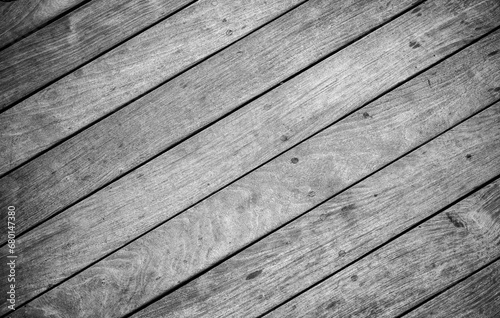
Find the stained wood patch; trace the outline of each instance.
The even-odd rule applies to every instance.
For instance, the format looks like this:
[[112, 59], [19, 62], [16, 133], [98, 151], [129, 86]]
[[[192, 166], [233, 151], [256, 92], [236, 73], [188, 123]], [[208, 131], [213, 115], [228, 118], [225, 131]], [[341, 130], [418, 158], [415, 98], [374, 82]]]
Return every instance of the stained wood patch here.
[[[0, 137], [6, 141], [0, 149], [0, 173], [4, 173], [38, 154], [42, 151], [83, 128], [164, 82], [173, 76], [263, 25], [297, 4], [300, 0], [265, 1], [261, 0], [251, 1], [210, 1], [206, 0], [197, 2], [97, 59], [70, 74], [0, 115], [0, 121], [5, 123], [0, 129]], [[126, 26], [137, 28], [133, 23], [145, 23], [135, 11], [127, 12], [135, 18], [127, 20]], [[58, 58], [65, 63], [71, 62], [58, 52]], [[86, 51], [77, 50], [79, 56], [94, 48], [86, 47]], [[118, 2], [102, 1], [116, 6]], [[120, 26], [121, 35], [125, 36], [125, 30]], [[176, 2], [176, 7], [186, 2]], [[117, 23], [116, 19], [105, 23]], [[115, 40], [120, 37], [111, 33]], [[88, 35], [95, 34], [92, 28]], [[167, 2], [161, 6], [169, 6]], [[106, 41], [108, 46], [113, 43]]]
[[[484, 56], [498, 42], [496, 36], [482, 41], [411, 81], [268, 164], [209, 198], [176, 218], [136, 241], [31, 303], [28, 307], [35, 311], [42, 308], [64, 312], [57, 299], [71, 301], [74, 308], [93, 308], [97, 311], [114, 307], [114, 299], [105, 299], [104, 294], [130, 294], [130, 300], [134, 305], [139, 300], [146, 302], [274, 228], [315, 205], [381, 166], [487, 105], [488, 98], [484, 99], [485, 104], [476, 104], [475, 98], [488, 96], [488, 81], [476, 80], [489, 72], [476, 73], [486, 68], [489, 62]], [[386, 221], [391, 224], [401, 211], [416, 218], [425, 216], [470, 190], [495, 173], [496, 153], [491, 153], [491, 158], [481, 151], [496, 143], [484, 135], [486, 143], [478, 146], [461, 142], [470, 138], [469, 131], [483, 126], [471, 121], [467, 129], [458, 129], [460, 137], [442, 137], [431, 146], [439, 155], [425, 149], [401, 163], [397, 163], [389, 170], [369, 183], [363, 183], [318, 213], [315, 217], [332, 226], [340, 223], [330, 222], [328, 214], [332, 210], [339, 211], [343, 227], [356, 229], [357, 219], [351, 218], [351, 210], [376, 215], [381, 211], [391, 211], [393, 218]], [[263, 260], [259, 258], [254, 262], [248, 258], [241, 258], [228, 265], [214, 271], [232, 276], [241, 278], [251, 284], [267, 271], [255, 265]], [[296, 242], [299, 232], [290, 230], [290, 234], [277, 239], [265, 247], [259, 257], [275, 256], [284, 257], [280, 250], [280, 244]], [[365, 198], [379, 198], [385, 205], [356, 210], [351, 204], [355, 201], [364, 202]], [[419, 203], [409, 210], [399, 206], [399, 201], [391, 198], [402, 198]], [[428, 201], [426, 197], [442, 187], [446, 191]], [[101, 291], [93, 289], [93, 280], [105, 282]], [[383, 227], [373, 235], [381, 239], [388, 238]], [[346, 256], [348, 248], [334, 250], [334, 255]], [[231, 271], [232, 266], [244, 266], [249, 265], [244, 271]], [[419, 193], [420, 199], [412, 198], [408, 187]], [[446, 176], [454, 171], [463, 171], [449, 180]], [[344, 264], [355, 258], [350, 253]], [[252, 247], [245, 253], [252, 253], [256, 247]], [[470, 94], [458, 94], [466, 89]], [[440, 188], [428, 188], [428, 183]], [[475, 133], [482, 136], [482, 128]], [[429, 87], [428, 80], [436, 85]], [[469, 148], [476, 152], [466, 153]], [[293, 260], [293, 254], [287, 260]]]

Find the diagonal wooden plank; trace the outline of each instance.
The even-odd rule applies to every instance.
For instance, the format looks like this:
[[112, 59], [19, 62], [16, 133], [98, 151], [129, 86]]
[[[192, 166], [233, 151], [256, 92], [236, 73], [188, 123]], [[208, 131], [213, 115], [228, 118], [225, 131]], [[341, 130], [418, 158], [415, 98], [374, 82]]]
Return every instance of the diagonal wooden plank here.
[[[18, 104], [0, 115], [0, 137], [6, 141], [0, 148], [0, 175], [22, 163], [113, 111], [168, 79], [280, 15], [302, 1], [296, 0], [265, 1], [261, 0], [247, 1], [213, 1], [203, 0], [196, 3], [130, 40]], [[78, 56], [86, 52], [78, 50]]]
[[[67, 210], [19, 239], [19, 252], [23, 257], [20, 270], [25, 273], [20, 299], [27, 300], [109, 253], [193, 203], [193, 193], [202, 197], [215, 189], [203, 185], [216, 181], [223, 185], [237, 177], [244, 164], [250, 166], [283, 149], [311, 134], [321, 127], [368, 101], [397, 80], [415, 72], [468, 41], [480, 27], [493, 22], [496, 13], [493, 9], [490, 16], [484, 13], [484, 2], [479, 2], [479, 6], [466, 7], [427, 5], [429, 20], [420, 21], [419, 16], [413, 13], [394, 21], [387, 27], [345, 50], [334, 58], [325, 61], [309, 72], [303, 74], [238, 112], [234, 118], [228, 117], [199, 139], [161, 157]], [[319, 202], [352, 182], [341, 171], [342, 180], [325, 180], [324, 184], [311, 181], [311, 185], [322, 187], [324, 192], [304, 201], [302, 196], [296, 194], [280, 197], [289, 214], [282, 215], [285, 219], [270, 217], [276, 221], [275, 226], [300, 213], [311, 204]], [[415, 27], [424, 32], [438, 28], [442, 32], [433, 32], [431, 36], [421, 36], [430, 47], [418, 53], [407, 44], [415, 38]], [[209, 255], [212, 259], [225, 255], [253, 237], [241, 237], [234, 245], [220, 246], [221, 254]], [[274, 206], [259, 202], [259, 209], [273, 213]], [[380, 50], [380, 43], [388, 44], [392, 53]], [[263, 228], [252, 233], [258, 235], [269, 230], [263, 222]], [[367, 67], [361, 71], [357, 61], [366, 61]], [[301, 200], [292, 206], [290, 199], [296, 196]], [[282, 130], [292, 124], [296, 132]], [[227, 234], [238, 236], [242, 234], [235, 226], [235, 232]], [[226, 161], [221, 165], [221, 158], [234, 158], [235, 161]], [[245, 202], [248, 198], [235, 198], [233, 202]], [[206, 142], [219, 135], [213, 144]], [[33, 274], [44, 279], [29, 279]], [[284, 131], [290, 137], [283, 142]], [[497, 94], [493, 88], [487, 94]], [[191, 272], [197, 268], [184, 267]], [[391, 36], [383, 37], [386, 30]], [[356, 88], [363, 87], [362, 94]], [[219, 179], [213, 180], [213, 172]], [[470, 29], [470, 24], [479, 26]], [[206, 152], [208, 157], [199, 155]], [[432, 24], [442, 20], [442, 24]], [[270, 109], [268, 105], [277, 106]]]
[[[500, 122], [500, 102], [489, 109], [470, 119], [382, 170], [250, 247], [203, 275], [137, 313], [135, 317], [255, 317], [273, 308], [303, 289], [355, 260], [399, 233], [461, 197], [500, 172], [500, 130], [494, 129]], [[240, 230], [252, 231], [254, 227], [251, 223], [245, 226], [239, 226]], [[244, 215], [240, 215], [241, 222], [250, 222]], [[261, 215], [258, 221], [264, 223], [266, 215]], [[490, 243], [487, 250], [491, 251], [495, 248]], [[164, 274], [158, 270], [157, 275]]]
[[[404, 316], [406, 318], [428, 317], [441, 318], [464, 318], [468, 317], [487, 318], [494, 318], [500, 316], [500, 261], [497, 261], [455, 286]], [[497, 211], [497, 220], [498, 218], [498, 209]]]
[[[495, 106], [474, 117], [332, 199], [238, 254], [215, 268], [139, 312], [134, 317], [254, 317], [264, 313], [304, 288], [323, 278], [328, 274], [343, 267], [414, 224], [426, 218], [500, 172], [500, 131], [493, 128], [500, 123], [500, 102]], [[498, 241], [497, 237], [480, 252], [492, 252]], [[465, 154], [471, 155], [474, 161], [469, 160]], [[328, 286], [334, 292], [337, 287]], [[494, 227], [499, 228], [497, 219]]]
[[[24, 211], [19, 217], [19, 234], [110, 182], [116, 178], [179, 141], [187, 135], [209, 123], [314, 61], [390, 18], [401, 10], [408, 8], [415, 1], [404, 1], [388, 8], [379, 8], [379, 2], [366, 2], [358, 7], [343, 8], [343, 4], [324, 0], [308, 3], [204, 63], [176, 78], [152, 93], [107, 118], [56, 148], [0, 180], [0, 206], [17, 205]], [[181, 177], [182, 183], [191, 182], [192, 186], [171, 197], [174, 202], [179, 199], [185, 200], [179, 208], [184, 208], [214, 191], [224, 184], [261, 163], [303, 137], [298, 135], [284, 143], [279, 137], [288, 130], [284, 124], [277, 128], [284, 133], [268, 131], [268, 137], [259, 137], [256, 131], [250, 135], [253, 146], [260, 147], [260, 151], [269, 151], [264, 158], [253, 158], [245, 167], [206, 187], [200, 181], [197, 169], [203, 174], [221, 171], [217, 159], [206, 162], [196, 162], [195, 166], [183, 165], [195, 173], [182, 176], [173, 171], [168, 179]], [[211, 142], [211, 146], [223, 146], [227, 140], [237, 141], [249, 131], [247, 122], [243, 129], [226, 132]], [[317, 84], [327, 87], [328, 83], [334, 85], [335, 80], [328, 73], [323, 74], [324, 84], [311, 73], [306, 80], [314, 79], [310, 86], [300, 89], [305, 94]], [[429, 54], [429, 59], [419, 59], [401, 67], [412, 72], [438, 59]], [[184, 156], [183, 152], [206, 145], [207, 141], [215, 137], [209, 134], [202, 135], [205, 140], [192, 146], [188, 149], [175, 152], [167, 161]], [[263, 120], [269, 115], [278, 116], [279, 108], [258, 116]], [[274, 96], [268, 99], [268, 103], [279, 103], [283, 96]], [[239, 164], [236, 160], [246, 156], [242, 152], [230, 165], [237, 169]], [[407, 76], [403, 73], [399, 79], [387, 75], [387, 81], [391, 83]], [[483, 30], [464, 35], [464, 39], [482, 34]], [[294, 88], [288, 87], [279, 94], [286, 96]], [[407, 39], [401, 40], [405, 51], [414, 49], [408, 48]], [[335, 67], [332, 74], [350, 69]], [[453, 46], [436, 55], [442, 56], [452, 50]], [[318, 107], [328, 110], [328, 105], [318, 103]], [[311, 45], [310, 38], [315, 38], [319, 44]], [[336, 64], [338, 60], [332, 60], [324, 66]], [[373, 38], [366, 45], [376, 46]], [[349, 88], [347, 84], [342, 84], [338, 89]], [[379, 93], [375, 87], [370, 97]], [[243, 144], [227, 147], [233, 150]], [[331, 31], [332, 25], [336, 26], [337, 33]], [[479, 22], [488, 29], [490, 24]], [[439, 42], [439, 37], [430, 37]], [[338, 103], [347, 97], [341, 96]], [[47, 135], [53, 133], [48, 128]], [[173, 213], [180, 211], [177, 207]], [[6, 242], [3, 236], [0, 241]], [[184, 193], [189, 194], [183, 199]]]
[[89, 2], [57, 20], [31, 35], [0, 52], [0, 111], [52, 81], [53, 81], [143, 29], [189, 4], [193, 0], [167, 1], [152, 0], [142, 1], [138, 0], [118, 1], [95, 0]]
[[[422, 301], [499, 257], [500, 253], [498, 246], [500, 242], [500, 181], [497, 180], [476, 193], [415, 228], [373, 253], [362, 259], [273, 311], [264, 317], [397, 317]], [[306, 255], [305, 259], [317, 259], [319, 250], [315, 250]], [[334, 269], [325, 264], [325, 268], [320, 270], [325, 273]], [[286, 276], [291, 277], [295, 270], [289, 270]], [[362, 235], [358, 228], [355, 241]], [[372, 228], [364, 227], [372, 236]], [[302, 224], [311, 227], [314, 223]], [[404, 201], [400, 204], [405, 208]]]
[[[144, 303], [209, 266], [248, 243], [324, 200], [383, 165], [484, 107], [499, 96], [494, 96], [492, 86], [499, 81], [500, 69], [494, 67], [500, 57], [487, 56], [498, 44], [499, 31], [395, 90], [273, 161], [215, 194], [178, 217], [173, 219], [34, 301], [28, 308], [35, 311], [41, 308], [64, 312], [58, 301], [68, 301], [75, 309], [91, 308], [97, 312], [105, 312], [107, 308], [114, 308], [116, 299], [108, 299], [105, 295], [123, 295], [132, 307]], [[104, 282], [104, 289], [99, 292], [95, 291], [95, 282]], [[49, 272], [39, 266], [35, 271], [48, 277]], [[296, 164], [291, 164], [291, 158], [301, 158]], [[64, 266], [58, 259], [53, 259], [60, 268]], [[35, 266], [36, 258], [30, 265]]]
[[34, 1], [4, 1], [0, 2], [0, 15], [2, 18], [0, 21], [0, 49], [12, 44], [14, 42], [44, 26], [52, 20], [74, 7], [84, 2], [84, 0], [38, 0]]

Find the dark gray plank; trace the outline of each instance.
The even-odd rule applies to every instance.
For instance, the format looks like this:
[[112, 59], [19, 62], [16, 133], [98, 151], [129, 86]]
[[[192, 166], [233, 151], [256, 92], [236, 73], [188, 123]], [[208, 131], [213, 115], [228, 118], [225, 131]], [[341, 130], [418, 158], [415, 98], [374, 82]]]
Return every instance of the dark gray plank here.
[[[266, 317], [396, 317], [416, 305], [500, 256], [500, 234], [500, 181], [496, 181], [469, 197], [429, 220], [380, 249], [338, 273], [301, 295], [270, 313]], [[305, 258], [318, 259], [317, 251], [311, 251]], [[297, 271], [283, 268], [290, 278]], [[334, 269], [325, 264], [325, 269], [320, 269], [325, 273]], [[356, 241], [362, 234], [359, 228], [355, 236]], [[403, 208], [408, 206], [408, 202], [399, 201]], [[448, 318], [452, 310], [446, 309]], [[454, 173], [460, 178], [459, 169]], [[369, 232], [372, 236], [372, 229], [364, 228]], [[425, 317], [436, 317], [432, 314]], [[305, 226], [315, 226], [311, 223]]]
[[[211, 122], [329, 52], [341, 46], [412, 4], [413, 0], [401, 2], [386, 9], [380, 9], [377, 2], [368, 2], [358, 8], [354, 7], [345, 8], [342, 3], [320, 0], [300, 7], [256, 33], [114, 114], [0, 180], [0, 206], [16, 205], [23, 208], [20, 215], [18, 234], [42, 221], [152, 157], [196, 130]], [[320, 113], [343, 113], [360, 105], [390, 86], [462, 45], [447, 43], [428, 50], [415, 50], [408, 46], [412, 22], [425, 23], [431, 21], [415, 17], [406, 22], [406, 34], [399, 36], [400, 49], [416, 60], [401, 60], [400, 50], [393, 49], [391, 57], [398, 63], [393, 68], [401, 73], [396, 77], [383, 69], [385, 56], [376, 46], [383, 33], [379, 32], [339, 57], [331, 59], [320, 67], [325, 70], [317, 77], [313, 70], [267, 98], [265, 102], [278, 107], [267, 112], [260, 111], [257, 128], [252, 123], [245, 123], [243, 127], [235, 127], [232, 119], [225, 120], [220, 137], [210, 131], [202, 135], [203, 142], [197, 141], [182, 149], [175, 150], [156, 166], [167, 173], [163, 177], [145, 168], [151, 184], [168, 180], [171, 193], [172, 215], [197, 201], [310, 134], [312, 130], [302, 131], [302, 127], [312, 127], [314, 132], [331, 121], [328, 117], [320, 118], [317, 126], [315, 116]], [[357, 90], [352, 85], [362, 76], [352, 74], [352, 67], [361, 67], [348, 55], [361, 56], [368, 48], [377, 55], [362, 64], [371, 76], [364, 81], [372, 81], [379, 75], [385, 77], [359, 99], [351, 101], [348, 95], [336, 96], [339, 91], [351, 92]], [[190, 159], [177, 168], [167, 168], [174, 162], [201, 147], [208, 149], [218, 146], [226, 153], [251, 145], [257, 152], [253, 158], [245, 158], [250, 152], [242, 153], [224, 166], [219, 165], [219, 158], [203, 162], [198, 153], [190, 155]], [[308, 110], [281, 116], [280, 106], [285, 104], [284, 96], [289, 104], [285, 109], [304, 107]], [[485, 18], [483, 23], [475, 13], [469, 18], [487, 29], [498, 22]], [[346, 83], [340, 83], [333, 92], [324, 93], [320, 91], [336, 84], [335, 74], [343, 74]], [[294, 106], [308, 101], [299, 99], [301, 94], [315, 99], [315, 107]], [[467, 41], [484, 31], [465, 31], [461, 38]], [[433, 43], [441, 40], [439, 33], [427, 40]], [[325, 101], [329, 97], [338, 107], [330, 107]], [[248, 108], [258, 107], [266, 99], [261, 99]], [[16, 139], [5, 139], [6, 148]], [[286, 142], [280, 141], [283, 134], [290, 135]], [[332, 25], [336, 25], [338, 33], [331, 32]], [[433, 21], [429, 29], [441, 25]], [[271, 118], [274, 128], [266, 128]], [[298, 125], [296, 129], [289, 128], [294, 121]], [[220, 171], [222, 175], [214, 178], [216, 171]], [[450, 9], [449, 15], [459, 20]], [[347, 107], [339, 105], [349, 100]], [[312, 46], [311, 37], [318, 43]], [[49, 136], [51, 129], [43, 130]], [[208, 151], [212, 155], [220, 155], [213, 151]], [[390, 48], [391, 43], [386, 43], [385, 48]], [[292, 85], [303, 86], [298, 90]], [[248, 135], [249, 129], [256, 131]], [[373, 14], [368, 20], [366, 14]], [[346, 62], [345, 66], [335, 64]], [[6, 215], [0, 214], [1, 221]], [[154, 221], [164, 220], [163, 216]], [[190, 186], [181, 188], [181, 184]]]
[[[71, 303], [73, 308], [100, 311], [104, 308], [114, 308], [119, 300], [106, 295], [126, 295], [127, 302], [131, 307], [149, 300], [188, 278], [281, 224], [319, 203], [383, 165], [484, 107], [498, 97], [492, 89], [500, 76], [497, 57], [488, 57], [489, 52], [500, 45], [499, 33], [495, 33], [359, 111], [261, 168], [241, 179], [192, 208], [39, 298], [30, 304], [28, 311], [46, 310], [61, 312], [67, 311], [60, 301]], [[450, 185], [449, 190], [463, 193], [485, 178], [488, 171], [481, 173], [480, 166], [466, 171], [466, 176], [475, 176]], [[30, 262], [37, 274], [44, 273], [44, 278], [48, 278], [51, 272], [36, 264], [47, 257], [40, 254]], [[431, 202], [435, 205], [444, 204], [440, 199], [453, 200], [449, 191]], [[440, 178], [449, 170], [431, 170], [428, 174]], [[451, 171], [464, 160], [460, 157], [452, 160]], [[68, 267], [59, 257], [47, 261], [58, 261], [58, 268]], [[400, 174], [397, 167], [389, 173], [398, 181]], [[96, 290], [94, 283], [101, 278], [102, 290]], [[68, 264], [74, 264], [76, 257], [83, 257], [74, 253]], [[37, 252], [36, 244], [24, 253]], [[399, 182], [403, 183], [415, 176], [415, 172]], [[424, 162], [426, 166], [435, 161], [434, 157]], [[378, 180], [371, 184], [379, 190]], [[301, 158], [294, 165], [292, 158]], [[406, 168], [415, 166], [412, 160]], [[403, 189], [397, 191], [397, 195], [405, 193]], [[58, 277], [45, 283], [57, 282]], [[87, 259], [93, 255], [82, 253]], [[22, 240], [21, 246], [29, 244]], [[243, 120], [234, 124], [242, 125]], [[439, 166], [434, 169], [447, 169]]]
[[[72, 73], [0, 115], [0, 137], [6, 141], [0, 146], [0, 174], [13, 168], [128, 102], [158, 85], [197, 62], [268, 22], [293, 7], [302, 0], [266, 1], [262, 0], [246, 1], [218, 0], [214, 6], [214, 1], [203, 0], [194, 4]], [[69, 62], [59, 52], [58, 57], [65, 63]], [[131, 23], [138, 18], [131, 12], [134, 18], [126, 22]], [[78, 50], [78, 56], [87, 52]], [[30, 48], [21, 48], [24, 52]]]
[[20, 39], [30, 33], [40, 28], [58, 16], [75, 6], [83, 2], [83, 0], [32, 0], [30, 1], [1, 1], [0, 4], [0, 34], [0, 48], [3, 48]]
[[[433, 299], [403, 317], [408, 318], [427, 317], [440, 318], [466, 318], [470, 317], [479, 318], [495, 318], [500, 317], [500, 261], [497, 261], [484, 269]], [[496, 217], [498, 221], [498, 202], [497, 204]], [[496, 229], [498, 234], [499, 229]]]
[[84, 63], [132, 35], [162, 18], [189, 4], [192, 0], [144, 0], [111, 1], [103, 0], [95, 0], [89, 2], [18, 42], [0, 52], [0, 110], [4, 109], [10, 105]]

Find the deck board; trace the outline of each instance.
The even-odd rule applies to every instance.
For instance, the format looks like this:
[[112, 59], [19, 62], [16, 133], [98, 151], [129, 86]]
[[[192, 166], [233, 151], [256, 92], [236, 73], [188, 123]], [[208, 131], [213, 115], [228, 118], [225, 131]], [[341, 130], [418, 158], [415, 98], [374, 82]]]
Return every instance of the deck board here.
[[39, 0], [35, 1], [2, 1], [0, 4], [0, 15], [2, 18], [0, 21], [0, 50], [10, 45], [28, 35], [43, 27], [50, 22], [74, 7], [84, 2], [84, 0]]
[[473, 317], [482, 318], [494, 318], [500, 316], [500, 262], [498, 260], [491, 265], [477, 273], [428, 302], [403, 317], [408, 318], [427, 317], [444, 318], [450, 318], [454, 317], [459, 318]]
[[[424, 219], [500, 173], [499, 160], [500, 151], [491, 152], [500, 143], [500, 131], [494, 128], [500, 121], [500, 102], [496, 105], [465, 122], [410, 154], [320, 206], [303, 217], [267, 237], [196, 279], [137, 313], [136, 317], [232, 317], [259, 316], [314, 282], [325, 277], [329, 273], [358, 258], [415, 223]], [[240, 214], [240, 232], [255, 231], [255, 221]], [[494, 249], [497, 239], [488, 245], [490, 251]], [[465, 154], [471, 155], [474, 160], [474, 165], [469, 160]], [[269, 222], [261, 217], [260, 223]], [[160, 236], [152, 241], [161, 241]]]
[[[9, 317], [263, 317], [327, 316], [392, 317], [423, 315], [440, 311], [443, 318], [457, 311], [443, 312], [441, 302], [478, 315], [492, 316], [499, 307], [491, 298], [474, 296], [498, 263], [498, 189], [500, 170], [500, 6], [499, 0], [357, 1], [297, 0], [263, 1], [201, 0], [159, 4], [157, 0], [130, 0], [118, 3], [96, 0], [63, 4], [53, 1], [57, 9], [42, 1], [16, 6], [33, 6], [52, 15], [35, 30], [29, 12], [24, 22], [26, 32], [0, 52], [1, 63], [33, 72], [9, 73], [0, 80], [4, 111], [0, 111], [0, 207], [16, 206], [16, 311], [8, 313]], [[61, 38], [75, 39], [79, 33], [83, 40], [53, 49]], [[2, 243], [0, 257], [7, 263], [10, 247]], [[7, 316], [7, 302], [1, 301], [0, 316]], [[2, 278], [0, 290], [14, 288]], [[7, 277], [9, 266], [2, 266], [0, 276]], [[0, 213], [0, 222], [7, 223], [6, 213]], [[0, 244], [8, 237], [2, 229]], [[78, 45], [94, 42], [83, 50]], [[12, 10], [10, 20], [21, 12]]]
[[324, 281], [324, 282], [275, 310], [264, 317], [326, 317], [330, 316], [341, 317], [396, 317], [430, 297], [436, 292], [443, 289], [499, 257], [500, 253], [498, 246], [500, 242], [500, 219], [497, 215], [500, 201], [500, 181], [496, 180], [479, 191], [427, 221], [407, 233]]
[[89, 60], [131, 36], [164, 17], [175, 12], [191, 2], [191, 0], [166, 1], [152, 0], [145, 1], [137, 0], [119, 1], [93, 0], [55, 21], [44, 28], [0, 52], [0, 111], [9, 107], [13, 104], [47, 84], [74, 70]]
[[[215, 7], [211, 1], [204, 0], [197, 2], [135, 37], [25, 100], [0, 115], [0, 122], [6, 123], [0, 127], [0, 137], [16, 143], [13, 147], [8, 142], [0, 150], [0, 175], [60, 142], [144, 94], [154, 89], [169, 79], [265, 24], [301, 2], [297, 0], [267, 1], [219, 1]], [[128, 33], [125, 28], [120, 27], [121, 35], [109, 32], [115, 42], [105, 43], [108, 47], [131, 33], [148, 21], [147, 15], [144, 22], [140, 18], [137, 26], [132, 25]], [[89, 55], [75, 47], [80, 59], [89, 58]], [[58, 53], [58, 58], [65, 63], [70, 63], [62, 54]], [[170, 94], [171, 86], [166, 93]]]

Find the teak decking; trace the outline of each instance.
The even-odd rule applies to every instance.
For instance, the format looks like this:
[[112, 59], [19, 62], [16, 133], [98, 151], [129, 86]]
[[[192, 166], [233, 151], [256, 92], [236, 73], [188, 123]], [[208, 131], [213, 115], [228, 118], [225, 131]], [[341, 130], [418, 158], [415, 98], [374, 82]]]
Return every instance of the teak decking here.
[[[0, 153], [1, 255], [2, 317], [496, 317], [500, 315], [500, 0], [357, 1], [304, 0], [219, 0], [35, 1], [19, 0], [0, 3]], [[9, 311], [7, 299], [10, 252], [7, 243], [8, 207], [15, 207], [15, 311]]]

